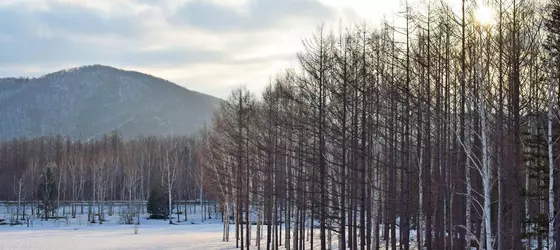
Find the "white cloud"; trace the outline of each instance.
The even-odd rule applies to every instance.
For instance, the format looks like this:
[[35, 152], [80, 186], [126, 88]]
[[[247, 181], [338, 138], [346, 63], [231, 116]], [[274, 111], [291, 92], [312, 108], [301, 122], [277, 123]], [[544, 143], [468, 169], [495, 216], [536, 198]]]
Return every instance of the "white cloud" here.
[[342, 1], [336, 0], [318, 0], [326, 4], [334, 7], [338, 9], [343, 9], [350, 10], [356, 13], [360, 18], [370, 20], [381, 20], [382, 17], [387, 14], [389, 15], [396, 11], [400, 4], [400, 0], [387, 1], [379, 0], [346, 0]]
[[[262, 90], [277, 73], [281, 73], [295, 61], [297, 52], [302, 49], [301, 40], [314, 32], [320, 23], [325, 23], [327, 27], [335, 27], [340, 23], [353, 24], [363, 19], [375, 22], [387, 11], [391, 12], [399, 6], [398, 1], [371, 0], [152, 0], [1, 0], [0, 5], [0, 55], [0, 73], [4, 76], [33, 76], [83, 64], [102, 64], [149, 73], [173, 81], [188, 88], [224, 98], [232, 88], [244, 84], [256, 91]], [[3, 21], [3, 16], [11, 22], [9, 27]], [[185, 14], [197, 15], [194, 21]], [[28, 29], [34, 29], [35, 35], [29, 35]], [[198, 13], [193, 13], [189, 7], [197, 8]]]
[[49, 39], [53, 37], [53, 33], [49, 26], [50, 25], [44, 24], [39, 24], [37, 28], [37, 36], [41, 39]]

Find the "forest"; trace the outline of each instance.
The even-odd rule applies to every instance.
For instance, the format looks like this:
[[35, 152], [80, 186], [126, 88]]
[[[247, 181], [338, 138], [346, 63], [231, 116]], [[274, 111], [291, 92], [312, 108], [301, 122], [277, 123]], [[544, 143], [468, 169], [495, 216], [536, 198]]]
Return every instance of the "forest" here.
[[[47, 220], [52, 217], [59, 218], [64, 214], [74, 218], [79, 214], [88, 213], [89, 222], [103, 221], [105, 215], [111, 216], [117, 212], [113, 208], [124, 203], [128, 209], [127, 214], [137, 216], [146, 211], [145, 203], [154, 191], [158, 196], [165, 195], [164, 209], [167, 217], [170, 212], [184, 212], [186, 208], [185, 201], [198, 202], [212, 200], [212, 197], [205, 197], [203, 168], [198, 168], [194, 137], [145, 137], [124, 141], [117, 130], [97, 140], [80, 141], [57, 135], [31, 139], [23, 138], [0, 142], [0, 190], [4, 190], [0, 195], [0, 200], [18, 204], [22, 211], [13, 216], [25, 219], [23, 212], [26, 205], [31, 209], [31, 213], [39, 218]], [[69, 211], [59, 211], [58, 207], [69, 207]], [[177, 206], [185, 204], [185, 209]]]
[[236, 89], [222, 103], [209, 125], [192, 137], [146, 138], [124, 141], [115, 133], [98, 140], [76, 141], [59, 136], [31, 139], [22, 138], [0, 143], [0, 189], [14, 191], [1, 193], [0, 200], [21, 200], [21, 190], [26, 190], [24, 200], [37, 200], [37, 187], [49, 172], [55, 171], [58, 200], [105, 202], [120, 200], [147, 200], [151, 189], [157, 186], [166, 190], [170, 208], [172, 199], [207, 199], [217, 201], [223, 216], [223, 240], [247, 249], [265, 242], [267, 249], [332, 249], [469, 249], [560, 249], [559, 239], [560, 181], [558, 141], [560, 137], [560, 1], [513, 0], [473, 1], [461, 0], [458, 9], [444, 1], [429, 1], [415, 6], [404, 2], [397, 19], [373, 25], [363, 24], [336, 29], [321, 26], [303, 42], [304, 49], [297, 54], [298, 66], [278, 73], [262, 94], [252, 93], [244, 87]]

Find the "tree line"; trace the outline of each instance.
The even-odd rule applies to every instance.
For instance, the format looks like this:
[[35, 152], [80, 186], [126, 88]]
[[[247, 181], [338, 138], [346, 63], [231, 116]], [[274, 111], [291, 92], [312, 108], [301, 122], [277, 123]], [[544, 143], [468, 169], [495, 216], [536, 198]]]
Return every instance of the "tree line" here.
[[[429, 249], [522, 249], [532, 246], [541, 249], [560, 249], [553, 238], [560, 238], [556, 213], [560, 208], [558, 158], [560, 83], [560, 1], [497, 0], [489, 2], [463, 1], [458, 11], [444, 1], [430, 1], [412, 6], [406, 3], [396, 20], [375, 26], [359, 25], [336, 31], [321, 27], [310, 37], [303, 41], [304, 49], [297, 56], [299, 65], [280, 73], [259, 97], [242, 87], [233, 91], [220, 108], [198, 142], [202, 166], [213, 188], [209, 190], [222, 204], [222, 211], [233, 218], [236, 246], [248, 249], [253, 245], [276, 249], [281, 245], [289, 249], [330, 248], [337, 245], [341, 249], [409, 249], [414, 245]], [[483, 4], [491, 8], [491, 21], [478, 16]], [[230, 241], [230, 221], [224, 221], [223, 240]]]
[[[186, 220], [186, 209], [178, 206], [188, 200], [200, 202], [213, 198], [206, 195], [204, 180], [195, 148], [195, 137], [180, 136], [170, 137], [148, 137], [125, 140], [116, 131], [99, 139], [83, 140], [76, 140], [58, 135], [30, 139], [21, 138], [0, 142], [0, 189], [5, 191], [0, 193], [0, 200], [17, 202], [17, 218], [25, 218], [23, 211], [31, 209], [31, 214], [44, 219], [61, 217], [63, 213], [74, 218], [79, 214], [88, 213], [88, 221], [95, 223], [103, 221], [105, 216], [116, 214], [114, 207], [116, 203], [129, 204], [130, 213], [137, 214], [146, 211], [145, 203], [154, 192], [159, 197], [163, 196], [166, 217], [171, 212], [184, 212]], [[203, 219], [209, 217], [204, 213]]]

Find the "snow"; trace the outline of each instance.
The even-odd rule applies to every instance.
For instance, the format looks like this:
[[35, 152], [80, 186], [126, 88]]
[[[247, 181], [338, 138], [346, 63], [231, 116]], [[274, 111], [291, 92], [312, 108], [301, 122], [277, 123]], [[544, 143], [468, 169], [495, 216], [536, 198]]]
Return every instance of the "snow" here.
[[[111, 216], [106, 216], [107, 220], [102, 225], [87, 223], [87, 206], [84, 214], [80, 214], [79, 207], [76, 218], [44, 221], [36, 218], [32, 219], [29, 228], [26, 224], [16, 226], [0, 225], [0, 250], [8, 249], [12, 250], [27, 249], [75, 249], [79, 250], [98, 249], [185, 249], [190, 250], [207, 249], [211, 250], [224, 249], [235, 249], [235, 224], [230, 224], [230, 242], [222, 242], [223, 226], [221, 220], [210, 207], [212, 219], [201, 221], [200, 206], [196, 206], [196, 214], [191, 204], [187, 212], [188, 220], [170, 226], [169, 221], [157, 220], [147, 220], [145, 214], [141, 219], [138, 235], [134, 233], [134, 225], [120, 225], [118, 211], [125, 208], [115, 207], [115, 214]], [[0, 219], [7, 219], [15, 213], [15, 206], [0, 204]], [[251, 243], [255, 249], [257, 227], [252, 225]], [[266, 249], [266, 225], [262, 229], [263, 237], [261, 241], [261, 247]], [[315, 243], [314, 248], [319, 250], [319, 232], [316, 228], [314, 233]], [[332, 249], [338, 249], [337, 242], [337, 236], [333, 233]], [[416, 240], [416, 231], [411, 229], [411, 239]], [[411, 249], [417, 249], [415, 242], [411, 242]], [[180, 220], [184, 220], [184, 215], [180, 215]], [[70, 207], [64, 210], [69, 213]], [[175, 224], [176, 217], [172, 220]], [[310, 249], [308, 244], [305, 249]], [[386, 243], [382, 241], [382, 246]]]
[[[44, 221], [34, 218], [29, 228], [25, 225], [12, 226], [4, 225], [0, 226], [0, 250], [11, 249], [123, 249], [235, 249], [235, 242], [222, 242], [222, 225], [220, 219], [213, 219], [202, 222], [200, 213], [194, 214], [188, 214], [189, 221], [170, 226], [169, 221], [141, 219], [138, 234], [134, 234], [134, 225], [119, 225], [119, 215], [107, 216], [107, 220], [103, 225], [87, 223], [87, 212], [82, 215], [78, 214], [75, 219], [70, 218], [67, 223], [66, 219]], [[14, 210], [2, 205], [0, 209], [0, 218], [8, 219], [8, 212]], [[185, 219], [182, 214], [179, 219]]]
[[221, 224], [181, 225], [170, 225], [162, 221], [156, 221], [160, 223], [141, 224], [138, 234], [134, 234], [134, 227], [129, 225], [102, 225], [79, 227], [72, 226], [56, 228], [48, 228], [47, 224], [43, 227], [29, 229], [25, 227], [19, 227], [0, 228], [0, 249], [116, 249], [234, 249], [234, 242], [221, 242]]

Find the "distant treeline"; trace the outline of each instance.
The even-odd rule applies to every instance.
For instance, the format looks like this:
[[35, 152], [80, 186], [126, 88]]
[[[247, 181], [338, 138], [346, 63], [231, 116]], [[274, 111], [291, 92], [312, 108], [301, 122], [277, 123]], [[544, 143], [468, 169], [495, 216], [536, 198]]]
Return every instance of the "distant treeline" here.
[[171, 190], [172, 199], [191, 200], [206, 199], [206, 194], [203, 190], [203, 173], [198, 166], [195, 148], [195, 138], [183, 137], [148, 137], [124, 141], [118, 133], [114, 132], [97, 140], [80, 141], [59, 135], [36, 138], [22, 138], [0, 142], [0, 201], [36, 201], [41, 199], [39, 187], [48, 168], [54, 182], [55, 197], [50, 198], [59, 201], [93, 202], [114, 201], [147, 201], [151, 189], [156, 188], [167, 191]]

